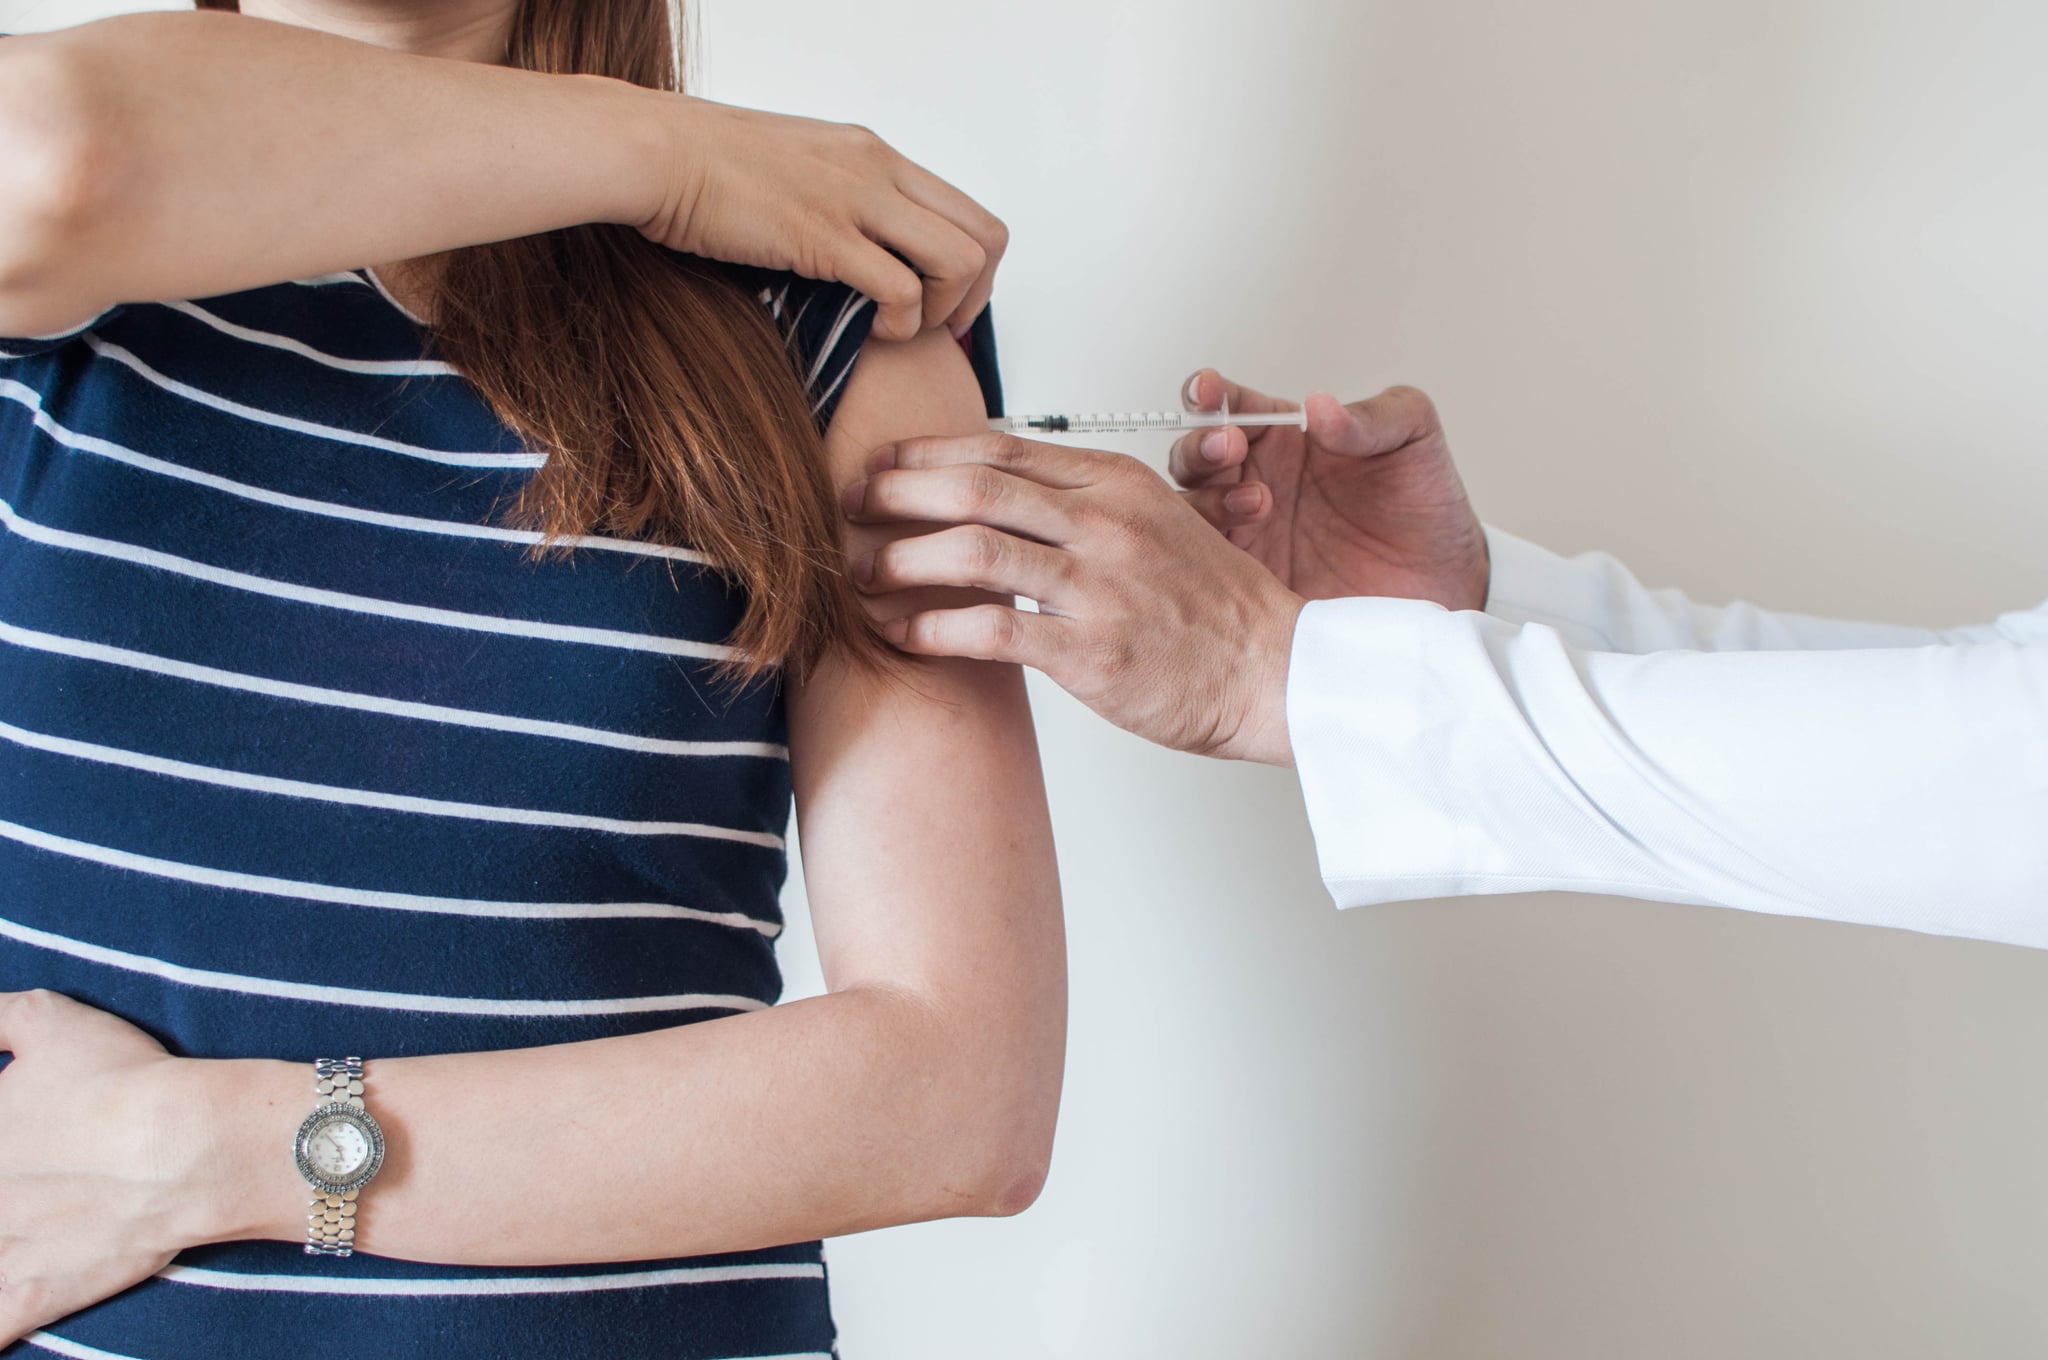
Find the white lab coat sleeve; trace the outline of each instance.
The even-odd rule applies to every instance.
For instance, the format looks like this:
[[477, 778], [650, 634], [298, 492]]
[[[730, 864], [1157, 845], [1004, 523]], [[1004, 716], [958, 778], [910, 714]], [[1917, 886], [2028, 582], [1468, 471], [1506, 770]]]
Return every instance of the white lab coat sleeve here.
[[[1857, 922], [2048, 947], [2048, 606], [1983, 628], [1938, 634], [1699, 609], [1674, 597], [1650, 595], [1607, 560], [1541, 558], [1521, 565], [1563, 572], [1549, 592], [1526, 590], [1532, 572], [1510, 568], [1511, 597], [1489, 608], [1521, 610], [1527, 621], [1385, 598], [1311, 602], [1297, 623], [1287, 688], [1290, 735], [1326, 882], [1339, 906], [1488, 893], [1567, 889]], [[1774, 647], [1779, 650], [1652, 650], [1665, 645]], [[1593, 636], [1643, 655], [1593, 649], [1580, 640]]]
[[1724, 606], [1698, 605], [1676, 590], [1646, 588], [1617, 560], [1600, 552], [1565, 558], [1491, 527], [1486, 530], [1491, 562], [1491, 584], [1486, 612], [1515, 624], [1538, 623], [1553, 627], [1571, 645], [1589, 650], [1638, 654], [1663, 650], [1740, 651], [1918, 647], [1929, 644], [1994, 640], [2001, 635], [1997, 626], [1936, 630], [1771, 612], [1741, 603]]

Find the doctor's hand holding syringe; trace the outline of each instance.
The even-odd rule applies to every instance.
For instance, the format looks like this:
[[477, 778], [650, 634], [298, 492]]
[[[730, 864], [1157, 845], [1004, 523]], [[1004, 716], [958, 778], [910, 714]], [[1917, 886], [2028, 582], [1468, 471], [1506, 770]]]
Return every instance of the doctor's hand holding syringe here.
[[970, 586], [1033, 600], [1036, 611], [989, 605], [897, 616], [887, 633], [905, 651], [1021, 662], [1039, 669], [1117, 725], [1177, 750], [1294, 766], [1301, 781], [1325, 880], [1339, 905], [1558, 888], [1858, 922], [2048, 947], [2048, 604], [1985, 625], [1940, 631], [1697, 605], [1670, 591], [1650, 591], [1602, 554], [1565, 559], [1481, 524], [1467, 498], [1434, 407], [1405, 387], [1347, 406], [1328, 396], [1281, 403], [1203, 371], [1186, 386], [1187, 415], [1144, 428], [1188, 426], [1171, 453], [1179, 494], [1137, 460], [1003, 434], [909, 442], [878, 453], [871, 478], [848, 496], [854, 518], [953, 525], [895, 543], [853, 566], [860, 587], [877, 596], [925, 585]]

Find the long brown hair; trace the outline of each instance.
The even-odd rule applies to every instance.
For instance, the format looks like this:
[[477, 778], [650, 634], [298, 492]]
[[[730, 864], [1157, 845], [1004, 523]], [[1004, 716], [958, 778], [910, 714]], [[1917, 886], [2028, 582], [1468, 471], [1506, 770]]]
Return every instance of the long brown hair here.
[[[556, 540], [592, 533], [638, 536], [692, 547], [706, 554], [747, 599], [726, 673], [752, 680], [780, 664], [800, 674], [833, 644], [869, 660], [879, 652], [876, 636], [839, 566], [836, 505], [816, 424], [790, 356], [766, 309], [717, 266], [663, 250], [629, 227], [595, 224], [450, 252], [432, 270], [429, 317], [440, 352], [547, 461], [524, 487], [512, 515]], [[681, 0], [518, 0], [506, 56], [507, 65], [545, 73], [601, 75], [656, 89], [681, 92]], [[239, 0], [196, 0], [201, 9], [237, 11]]]

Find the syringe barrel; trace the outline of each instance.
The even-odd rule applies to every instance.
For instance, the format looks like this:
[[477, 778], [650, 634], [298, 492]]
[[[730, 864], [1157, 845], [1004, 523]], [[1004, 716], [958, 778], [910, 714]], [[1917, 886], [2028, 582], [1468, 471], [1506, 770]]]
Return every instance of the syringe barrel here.
[[1082, 434], [1137, 433], [1183, 429], [1194, 423], [1205, 423], [1207, 418], [1202, 416], [1188, 417], [1172, 412], [1149, 413], [1090, 413], [1035, 415], [1012, 418], [1008, 423], [1013, 432], [1023, 434]]
[[1250, 426], [1295, 425], [1306, 429], [1306, 417], [1301, 412], [1243, 415], [1226, 412], [1196, 412], [1104, 413], [1033, 415], [1001, 418], [990, 421], [991, 430], [1025, 436], [1050, 435], [1082, 435], [1169, 432], [1233, 425]]

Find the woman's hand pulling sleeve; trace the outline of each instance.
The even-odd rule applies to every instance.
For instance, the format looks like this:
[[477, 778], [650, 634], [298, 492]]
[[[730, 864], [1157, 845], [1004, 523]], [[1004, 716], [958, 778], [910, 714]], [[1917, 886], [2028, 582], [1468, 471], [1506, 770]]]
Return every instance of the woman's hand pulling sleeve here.
[[630, 225], [661, 244], [704, 256], [846, 283], [878, 300], [877, 336], [903, 340], [944, 324], [963, 330], [986, 306], [1007, 240], [1003, 224], [960, 191], [904, 158], [867, 130], [740, 109], [606, 79], [538, 74], [471, 61], [399, 53], [295, 26], [217, 13], [141, 14], [0, 42], [0, 336], [60, 335], [118, 304], [205, 297], [590, 223]]

